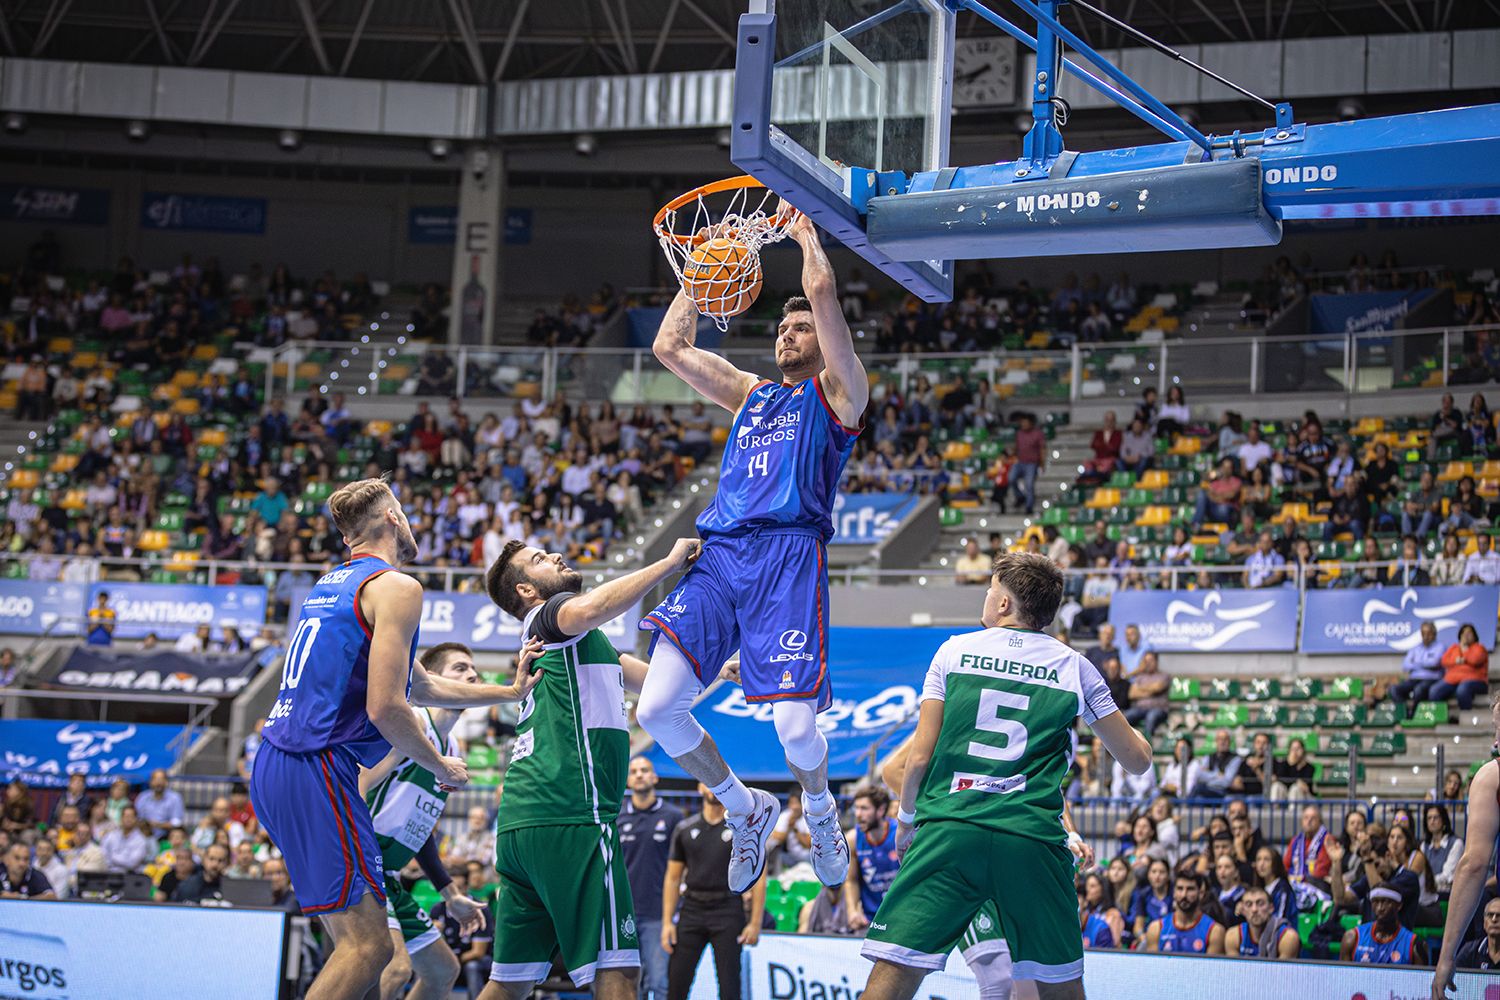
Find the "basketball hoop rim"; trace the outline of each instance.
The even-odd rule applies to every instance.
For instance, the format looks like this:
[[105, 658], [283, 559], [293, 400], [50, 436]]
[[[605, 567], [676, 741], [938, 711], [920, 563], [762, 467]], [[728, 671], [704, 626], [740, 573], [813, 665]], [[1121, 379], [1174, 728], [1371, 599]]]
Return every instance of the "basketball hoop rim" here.
[[[750, 175], [740, 175], [708, 183], [687, 191], [668, 202], [659, 209], [653, 220], [653, 227], [658, 236], [682, 246], [699, 246], [708, 239], [698, 233], [688, 234], [678, 234], [664, 226], [667, 215], [703, 196], [739, 189], [764, 188], [764, 183]], [[770, 216], [766, 221], [769, 228], [776, 228], [790, 222], [779, 214]], [[732, 230], [727, 235], [734, 235]]]

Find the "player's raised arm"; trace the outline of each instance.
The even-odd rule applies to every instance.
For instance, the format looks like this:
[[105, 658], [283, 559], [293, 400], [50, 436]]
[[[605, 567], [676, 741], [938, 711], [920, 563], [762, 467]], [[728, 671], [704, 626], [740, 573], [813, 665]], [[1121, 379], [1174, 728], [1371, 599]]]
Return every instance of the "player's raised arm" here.
[[[869, 383], [865, 369], [855, 350], [852, 335], [842, 310], [834, 271], [822, 247], [817, 229], [806, 216], [800, 216], [791, 229], [791, 236], [798, 242], [803, 254], [802, 285], [804, 293], [811, 305], [819, 348], [825, 365], [821, 378], [829, 400], [842, 423], [851, 428], [858, 426], [869, 402]], [[792, 210], [782, 201], [780, 211]]]
[[605, 583], [562, 604], [557, 613], [557, 625], [562, 632], [570, 636], [579, 635], [601, 626], [633, 608], [652, 589], [696, 560], [703, 546], [698, 539], [679, 539], [666, 557], [644, 568]]
[[372, 723], [395, 750], [427, 769], [446, 785], [462, 786], [468, 782], [467, 768], [462, 760], [441, 756], [427, 740], [411, 710], [406, 688], [412, 643], [420, 622], [422, 587], [414, 578], [398, 572], [387, 572], [373, 578], [364, 586], [359, 599], [365, 621], [373, 622], [368, 661], [368, 681], [366, 711]]
[[737, 413], [749, 392], [759, 380], [755, 376], [740, 370], [723, 357], [696, 346], [697, 309], [685, 291], [679, 290], [664, 318], [653, 343], [653, 353], [662, 364], [706, 398], [732, 413]]
[[515, 681], [508, 685], [484, 683], [472, 684], [433, 675], [419, 663], [413, 665], [411, 700], [412, 705], [454, 709], [481, 707], [502, 703], [512, 703], [522, 701], [540, 679], [540, 675], [532, 672], [529, 665], [544, 651], [541, 641], [532, 640], [523, 644], [518, 656]]

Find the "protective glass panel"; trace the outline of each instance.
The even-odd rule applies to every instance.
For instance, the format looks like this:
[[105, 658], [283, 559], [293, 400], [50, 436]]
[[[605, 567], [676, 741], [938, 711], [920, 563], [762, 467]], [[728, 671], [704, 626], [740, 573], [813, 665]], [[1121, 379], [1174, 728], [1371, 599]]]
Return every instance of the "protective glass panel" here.
[[777, 4], [776, 62], [772, 87], [772, 124], [817, 161], [837, 172], [846, 166], [911, 173], [941, 167], [941, 131], [946, 125], [946, 107], [937, 121], [936, 98], [945, 48], [941, 25], [927, 3], [911, 0], [892, 4], [853, 0], [799, 0]]

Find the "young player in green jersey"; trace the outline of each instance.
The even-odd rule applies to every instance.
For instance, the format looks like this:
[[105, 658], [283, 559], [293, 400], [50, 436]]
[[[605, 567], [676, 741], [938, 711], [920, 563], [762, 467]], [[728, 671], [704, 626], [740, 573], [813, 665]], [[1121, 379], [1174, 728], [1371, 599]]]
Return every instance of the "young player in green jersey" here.
[[952, 637], [936, 653], [924, 684], [919, 720], [903, 779], [896, 845], [903, 864], [872, 922], [862, 953], [875, 962], [863, 1000], [911, 1000], [926, 973], [944, 967], [947, 953], [986, 904], [992, 904], [1018, 978], [1035, 980], [1041, 1000], [1082, 999], [1083, 955], [1077, 917], [1072, 855], [1064, 844], [1062, 780], [1067, 771], [1073, 719], [1082, 716], [1106, 748], [1132, 774], [1152, 766], [1150, 745], [1122, 717], [1098, 671], [1080, 654], [1040, 631], [1056, 614], [1065, 584], [1060, 570], [1042, 555], [1007, 553], [996, 560], [981, 619], [984, 630]]
[[[395, 947], [393, 957], [380, 977], [379, 1000], [393, 1000], [409, 981], [413, 981], [406, 1000], [437, 1000], [448, 997], [460, 971], [456, 957], [424, 909], [398, 879], [399, 870], [415, 858], [446, 902], [448, 915], [467, 929], [482, 922], [482, 905], [457, 891], [440, 859], [436, 829], [451, 789], [417, 763], [394, 750], [373, 768], [361, 770], [358, 787], [370, 811], [384, 869], [388, 924]], [[428, 649], [417, 659], [430, 674], [469, 685], [481, 682], [468, 646], [448, 641]], [[462, 709], [413, 708], [418, 726], [439, 756], [461, 757], [451, 731]], [[529, 691], [530, 664], [541, 652], [540, 642], [523, 647], [517, 666], [517, 685]]]
[[485, 578], [489, 595], [505, 612], [523, 621], [522, 639], [540, 639], [544, 649], [533, 667], [542, 677], [522, 706], [497, 822], [494, 962], [482, 1000], [523, 1000], [548, 973], [557, 952], [576, 987], [590, 986], [601, 1000], [634, 1000], [640, 958], [634, 911], [615, 823], [624, 796], [629, 746], [625, 690], [640, 691], [648, 665], [634, 656], [617, 653], [599, 627], [638, 605], [648, 592], [692, 563], [702, 548], [697, 539], [681, 539], [665, 559], [583, 593], [581, 576], [561, 556], [509, 540]]

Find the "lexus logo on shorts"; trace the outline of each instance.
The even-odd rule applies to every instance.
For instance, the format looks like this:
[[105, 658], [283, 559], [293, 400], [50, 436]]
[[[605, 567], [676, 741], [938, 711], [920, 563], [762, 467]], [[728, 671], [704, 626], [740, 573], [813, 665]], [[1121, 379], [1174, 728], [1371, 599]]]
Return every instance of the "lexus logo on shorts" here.
[[791, 652], [798, 652], [807, 645], [807, 634], [799, 630], [791, 629], [782, 633], [779, 638], [779, 643], [782, 648]]

